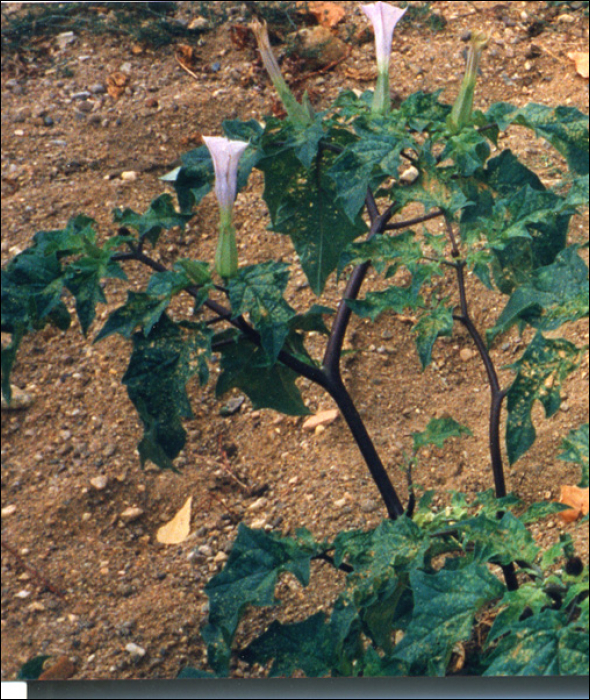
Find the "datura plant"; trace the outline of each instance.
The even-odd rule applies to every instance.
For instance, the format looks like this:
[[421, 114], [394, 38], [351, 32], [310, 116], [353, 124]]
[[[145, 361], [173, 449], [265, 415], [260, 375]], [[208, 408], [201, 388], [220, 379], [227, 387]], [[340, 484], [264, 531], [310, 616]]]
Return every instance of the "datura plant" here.
[[[223, 121], [223, 135], [203, 136], [204, 144], [182, 156], [180, 167], [162, 179], [176, 191], [178, 206], [169, 192], [160, 196], [143, 212], [116, 209], [112, 235], [98, 236], [95, 221], [79, 213], [61, 229], [36, 233], [30, 246], [3, 266], [1, 288], [2, 357], [2, 392], [8, 402], [20, 344], [49, 323], [66, 332], [72, 321], [67, 299], [71, 297], [84, 335], [94, 327], [97, 305], [106, 303], [111, 278], [124, 283], [126, 263], [141, 264], [153, 272], [144, 290], [132, 290], [94, 336], [95, 342], [117, 333], [128, 341], [131, 361], [122, 380], [144, 426], [139, 445], [140, 460], [170, 470], [187, 442], [184, 421], [193, 417], [189, 382], [208, 383], [210, 362], [218, 362], [217, 397], [238, 388], [255, 407], [295, 416], [309, 414], [298, 379], [317, 385], [332, 397], [358, 448], [382, 504], [384, 519], [375, 529], [346, 531], [327, 541], [303, 528], [290, 536], [240, 525], [237, 540], [223, 569], [208, 582], [209, 614], [203, 631], [210, 669], [186, 669], [184, 676], [229, 676], [237, 655], [248, 663], [269, 664], [269, 675], [350, 676], [446, 675], [457, 671], [456, 649], [470, 649], [461, 672], [488, 675], [588, 674], [588, 568], [576, 556], [569, 534], [545, 553], [535, 544], [529, 525], [568, 507], [546, 502], [526, 506], [508, 491], [506, 461], [514, 474], [527, 467], [527, 453], [535, 441], [540, 403], [548, 420], [560, 409], [563, 383], [576, 372], [587, 350], [561, 335], [561, 329], [589, 316], [587, 242], [571, 232], [572, 218], [589, 205], [589, 117], [571, 106], [493, 104], [485, 111], [478, 110], [477, 79], [487, 38], [475, 32], [469, 48], [465, 74], [456, 102], [448, 104], [440, 92], [414, 92], [393, 109], [388, 91], [393, 33], [405, 10], [379, 1], [361, 8], [375, 30], [377, 87], [362, 94], [343, 89], [332, 104], [298, 103], [282, 75], [264, 24], [253, 25], [260, 56], [288, 115], [283, 119]], [[431, 360], [436, 343], [461, 327], [486, 371], [489, 413], [486, 444], [491, 464], [489, 490], [468, 496], [455, 494], [448, 508], [436, 509], [431, 491], [418, 498], [421, 447], [432, 444], [440, 448], [471, 433], [432, 398], [433, 419], [413, 436], [400, 470], [393, 471], [378, 450], [340, 369], [351, 316], [386, 322], [401, 313], [414, 319], [409, 335], [424, 370], [437, 371]], [[345, 573], [345, 582], [332, 607], [293, 624], [275, 622], [246, 648], [236, 648], [236, 631], [253, 606], [275, 605], [275, 585], [286, 571], [307, 587], [313, 560]], [[262, 174], [271, 232], [289, 239], [297, 255], [250, 264], [243, 246], [238, 247], [232, 217], [234, 202], [255, 168]], [[186, 257], [166, 266], [153, 251], [170, 229], [186, 225], [213, 188], [219, 208], [219, 239], [214, 260], [204, 259], [199, 244]], [[563, 179], [550, 185], [498, 137], [515, 126], [544, 141], [563, 169]], [[561, 457], [581, 467], [580, 488], [588, 488], [588, 424], [570, 428]], [[472, 287], [478, 283], [504, 297], [492, 326], [482, 329], [473, 310]], [[515, 327], [523, 340], [504, 380], [495, 363], [495, 345]], [[318, 303], [296, 309], [287, 285], [296, 268], [301, 268]], [[185, 318], [169, 311], [174, 298], [189, 295], [195, 306]], [[370, 268], [381, 277], [376, 289], [362, 292]], [[327, 288], [341, 298], [335, 308], [321, 301]], [[494, 625], [476, 634], [484, 612]], [[355, 392], [370, 402], [371, 382]], [[405, 383], [389, 371], [382, 381]]]

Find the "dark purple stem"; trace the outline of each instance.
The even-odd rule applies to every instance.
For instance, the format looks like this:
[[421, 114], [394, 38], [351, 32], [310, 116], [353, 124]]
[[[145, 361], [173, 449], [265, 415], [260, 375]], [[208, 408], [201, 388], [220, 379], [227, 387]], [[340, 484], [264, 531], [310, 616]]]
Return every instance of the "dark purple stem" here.
[[[506, 392], [502, 390], [494, 364], [483, 338], [477, 329], [470, 315], [465, 282], [465, 261], [459, 260], [460, 252], [455, 234], [451, 222], [447, 219], [446, 223], [448, 233], [452, 248], [451, 254], [455, 261], [452, 265], [456, 272], [459, 290], [461, 313], [454, 315], [454, 319], [462, 323], [475, 343], [486, 370], [491, 391], [491, 400], [489, 424], [489, 447], [495, 486], [495, 492], [497, 499], [506, 496], [506, 492], [500, 436], [501, 411]], [[502, 566], [508, 590], [518, 590], [518, 584], [514, 564], [512, 563], [506, 566]], [[502, 512], [497, 515], [502, 518]]]

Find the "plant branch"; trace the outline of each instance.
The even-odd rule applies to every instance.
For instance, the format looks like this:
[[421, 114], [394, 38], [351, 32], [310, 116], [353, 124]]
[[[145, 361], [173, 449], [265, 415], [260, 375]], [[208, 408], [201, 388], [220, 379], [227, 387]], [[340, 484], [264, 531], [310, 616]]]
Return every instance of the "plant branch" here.
[[335, 568], [348, 574], [354, 572], [354, 568], [348, 564], [342, 563], [337, 567], [333, 557], [324, 552], [312, 558], [315, 560], [324, 561], [330, 564]]
[[409, 227], [415, 225], [429, 221], [439, 217], [444, 216], [444, 212], [440, 210], [436, 210], [436, 211], [426, 215], [405, 221], [399, 222], [395, 222], [387, 224], [384, 228], [385, 231], [401, 230]]
[[[502, 391], [496, 369], [487, 347], [471, 317], [468, 304], [465, 279], [465, 261], [460, 259], [460, 250], [451, 222], [446, 218], [447, 230], [452, 248], [452, 256], [456, 261], [454, 265], [459, 289], [461, 313], [453, 317], [462, 323], [470, 335], [476, 346], [487, 372], [491, 393], [491, 399], [489, 425], [489, 447], [495, 486], [495, 492], [497, 499], [506, 496], [506, 488], [500, 439], [500, 425], [502, 405], [506, 394]], [[509, 590], [516, 590], [518, 586], [514, 565], [502, 566], [507, 585]]]
[[[404, 514], [404, 509], [352, 399], [342, 381], [339, 368], [339, 355], [336, 351], [341, 345], [350, 315], [350, 311], [343, 302], [339, 325], [340, 331], [334, 342], [334, 331], [331, 338], [335, 360], [328, 367], [318, 368], [302, 361], [283, 350], [278, 354], [278, 360], [301, 376], [307, 378], [322, 387], [334, 398], [344, 417], [384, 501], [390, 518], [394, 519]], [[251, 342], [261, 347], [261, 335], [242, 317], [231, 318], [231, 310], [211, 299], [204, 301], [204, 306], [221, 318], [225, 318]], [[125, 253], [112, 258], [119, 260], [136, 260], [161, 273], [167, 270], [165, 266], [141, 252]], [[376, 218], [374, 226], [376, 233], [380, 225], [389, 220], [391, 209]], [[186, 292], [195, 297], [199, 294], [199, 287], [187, 287]], [[361, 274], [357, 272], [359, 289], [367, 270]]]
[[[344, 339], [352, 313], [351, 309], [346, 302], [357, 298], [371, 263], [368, 261], [357, 266], [351, 276], [339, 305], [323, 360], [323, 365], [326, 370], [333, 375], [339, 374], [339, 366]], [[392, 214], [392, 207], [388, 208], [383, 214], [379, 214], [373, 193], [368, 189], [366, 204], [371, 220], [371, 227], [367, 237], [367, 241], [383, 231]]]
[[[225, 320], [236, 328], [250, 341], [260, 347], [261, 343], [260, 335], [242, 316], [233, 317], [230, 309], [211, 299], [207, 299], [203, 305], [217, 315], [221, 319]], [[301, 361], [285, 351], [279, 353], [278, 360], [302, 376], [307, 378], [325, 388], [326, 378], [322, 371], [318, 368]], [[161, 263], [151, 258], [142, 252], [136, 250], [135, 252], [117, 254], [112, 257], [112, 261], [137, 261], [158, 272], [168, 271], [167, 267]], [[199, 296], [200, 290], [198, 286], [186, 287], [186, 292], [195, 298]]]

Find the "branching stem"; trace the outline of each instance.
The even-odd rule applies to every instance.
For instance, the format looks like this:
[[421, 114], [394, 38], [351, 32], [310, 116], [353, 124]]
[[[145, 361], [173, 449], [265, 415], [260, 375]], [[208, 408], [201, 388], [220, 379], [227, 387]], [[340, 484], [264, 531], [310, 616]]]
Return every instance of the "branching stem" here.
[[[491, 392], [491, 399], [489, 425], [489, 447], [494, 479], [496, 498], [506, 497], [506, 492], [500, 436], [501, 411], [506, 392], [502, 390], [495, 366], [485, 343], [470, 315], [465, 282], [465, 261], [460, 259], [461, 254], [452, 224], [447, 218], [446, 225], [452, 249], [451, 254], [454, 260], [453, 266], [456, 272], [460, 299], [461, 314], [454, 314], [454, 319], [462, 323], [470, 335], [476, 346], [486, 370]], [[509, 590], [516, 590], [518, 586], [514, 565], [502, 567]]]

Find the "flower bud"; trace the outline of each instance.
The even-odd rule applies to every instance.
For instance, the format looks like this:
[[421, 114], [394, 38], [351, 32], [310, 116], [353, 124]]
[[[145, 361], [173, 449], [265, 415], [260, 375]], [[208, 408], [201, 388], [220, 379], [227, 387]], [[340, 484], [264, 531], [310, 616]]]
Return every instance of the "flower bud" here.
[[304, 106], [298, 103], [284, 79], [277, 61], [271, 47], [266, 23], [262, 24], [258, 22], [254, 22], [249, 25], [255, 36], [264, 66], [274, 86], [289, 117], [295, 125], [305, 127], [312, 121], [314, 113], [308, 100]]
[[480, 60], [484, 49], [486, 48], [489, 42], [489, 37], [483, 33], [475, 33], [472, 38], [468, 52], [466, 70], [459, 94], [454, 104], [450, 117], [450, 124], [453, 130], [458, 131], [468, 124], [472, 114], [475, 87], [477, 80]]

